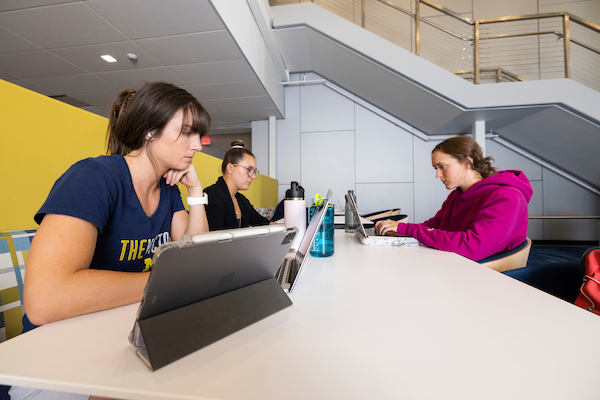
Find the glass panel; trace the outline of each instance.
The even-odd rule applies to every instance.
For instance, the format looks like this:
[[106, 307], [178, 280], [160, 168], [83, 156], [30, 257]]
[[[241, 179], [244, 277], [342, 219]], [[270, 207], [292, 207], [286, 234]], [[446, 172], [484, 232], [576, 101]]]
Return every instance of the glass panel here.
[[[366, 0], [366, 21], [365, 28], [383, 38], [409, 51], [414, 51], [414, 30], [411, 16], [377, 0]], [[399, 7], [406, 10], [399, 0], [395, 0], [395, 4]]]
[[473, 26], [455, 18], [442, 13], [435, 9], [422, 3], [420, 9], [421, 17], [420, 29], [421, 27], [420, 55], [424, 58], [449, 71], [454, 71], [473, 70], [473, 60], [474, 52], [471, 40], [473, 33]]
[[320, 6], [329, 11], [334, 13], [339, 16], [352, 22], [354, 22], [354, 0], [315, 0], [314, 3]]

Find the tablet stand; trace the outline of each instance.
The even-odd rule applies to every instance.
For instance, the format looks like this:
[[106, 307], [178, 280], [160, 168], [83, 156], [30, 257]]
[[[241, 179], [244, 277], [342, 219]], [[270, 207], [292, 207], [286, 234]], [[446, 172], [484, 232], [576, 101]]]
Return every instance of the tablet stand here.
[[152, 317], [138, 322], [151, 369], [154, 371], [250, 325], [291, 305], [291, 301], [274, 277], [266, 280]]

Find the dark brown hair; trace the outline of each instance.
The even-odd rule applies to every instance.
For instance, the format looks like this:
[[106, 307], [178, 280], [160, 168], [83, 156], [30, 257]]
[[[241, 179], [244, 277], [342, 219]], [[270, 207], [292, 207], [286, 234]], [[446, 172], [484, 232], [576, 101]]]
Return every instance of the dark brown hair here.
[[[488, 157], [483, 158], [483, 153], [481, 148], [476, 141], [469, 137], [463, 136], [459, 136], [444, 140], [433, 149], [432, 153], [436, 151], [440, 151], [457, 159], [458, 161], [469, 165], [484, 178], [491, 176], [496, 174], [496, 169], [490, 165], [494, 158]], [[466, 157], [471, 157], [473, 161], [472, 162]]]
[[191, 133], [197, 133], [202, 137], [207, 133], [210, 127], [210, 116], [206, 110], [195, 97], [186, 91], [174, 85], [164, 82], [150, 82], [143, 85], [137, 90], [128, 89], [119, 94], [113, 104], [110, 112], [107, 139], [107, 154], [112, 155], [116, 154], [125, 155], [134, 150], [140, 149], [144, 146], [149, 144], [145, 137], [148, 133], [152, 133], [154, 138], [158, 138], [166, 125], [179, 110], [183, 110], [185, 120], [189, 114], [192, 118]]
[[225, 175], [226, 168], [229, 163], [236, 164], [243, 160], [245, 154], [255, 158], [252, 152], [244, 147], [245, 145], [242, 140], [237, 140], [230, 143], [231, 148], [226, 152], [223, 159], [221, 171]]

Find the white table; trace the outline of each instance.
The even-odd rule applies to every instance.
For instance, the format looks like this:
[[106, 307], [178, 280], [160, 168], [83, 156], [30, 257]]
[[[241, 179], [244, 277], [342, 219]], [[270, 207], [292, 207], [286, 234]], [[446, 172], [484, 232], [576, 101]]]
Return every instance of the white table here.
[[133, 305], [52, 323], [0, 344], [0, 383], [132, 399], [454, 399], [599, 399], [596, 376], [600, 370], [599, 317], [454, 254], [422, 247], [400, 248], [362, 246], [352, 235], [336, 229], [335, 253], [331, 258], [310, 258], [291, 297], [294, 305], [274, 315], [155, 372], [150, 372], [135, 355], [127, 339], [138, 305]]

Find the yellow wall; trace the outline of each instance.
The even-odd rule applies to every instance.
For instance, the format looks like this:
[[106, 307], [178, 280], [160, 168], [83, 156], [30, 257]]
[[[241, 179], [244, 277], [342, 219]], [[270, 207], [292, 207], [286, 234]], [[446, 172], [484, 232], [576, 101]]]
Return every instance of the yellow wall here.
[[[0, 231], [37, 228], [33, 216], [43, 203], [55, 181], [74, 163], [86, 157], [93, 157], [105, 154], [105, 141], [107, 125], [107, 119], [4, 81], [0, 80], [0, 165], [2, 169], [0, 176]], [[262, 176], [252, 184], [251, 189], [244, 193], [255, 207], [275, 206], [277, 202], [277, 180]], [[193, 160], [205, 188], [215, 182], [220, 174], [220, 159], [200, 153]], [[187, 197], [187, 191], [183, 187], [182, 196]]]

